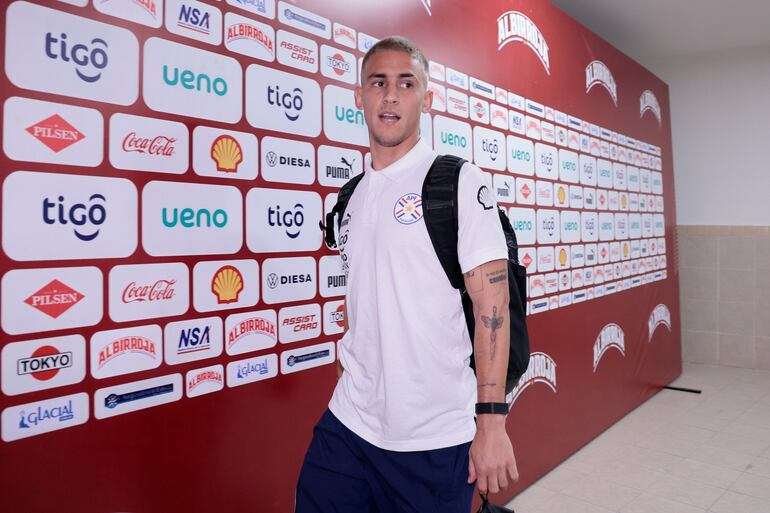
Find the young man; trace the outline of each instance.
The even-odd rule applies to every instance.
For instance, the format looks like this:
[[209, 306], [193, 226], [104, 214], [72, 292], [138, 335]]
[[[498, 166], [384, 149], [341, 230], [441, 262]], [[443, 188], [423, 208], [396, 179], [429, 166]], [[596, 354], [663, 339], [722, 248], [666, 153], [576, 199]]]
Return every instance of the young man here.
[[425, 176], [437, 155], [419, 135], [420, 114], [429, 112], [433, 93], [427, 90], [427, 62], [422, 52], [406, 39], [392, 36], [375, 44], [363, 58], [360, 87], [355, 90], [356, 106], [363, 110], [370, 136], [371, 158], [365, 162], [365, 174], [347, 205], [338, 239], [344, 267], [348, 276], [346, 302], [348, 329], [341, 342], [339, 380], [328, 408], [315, 428], [297, 486], [296, 513], [367, 512], [391, 513], [412, 512], [469, 513], [475, 481], [480, 492], [497, 492], [519, 477], [503, 414], [479, 414], [474, 424], [475, 403], [504, 403], [508, 348], [507, 246], [485, 176], [477, 167], [466, 163], [461, 171], [458, 191], [459, 225], [458, 254], [466, 285], [473, 302], [476, 321], [475, 346], [476, 376], [468, 364], [472, 349], [459, 293], [452, 287], [436, 255], [423, 220], [420, 194]]

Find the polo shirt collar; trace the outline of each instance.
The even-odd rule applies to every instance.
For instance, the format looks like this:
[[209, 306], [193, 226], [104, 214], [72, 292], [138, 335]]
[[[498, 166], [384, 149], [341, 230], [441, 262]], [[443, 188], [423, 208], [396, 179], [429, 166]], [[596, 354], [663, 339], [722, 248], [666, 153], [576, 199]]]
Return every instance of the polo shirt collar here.
[[422, 165], [433, 153], [432, 149], [421, 137], [412, 149], [398, 160], [390, 165], [380, 170], [373, 170], [371, 163], [371, 155], [367, 154], [365, 161], [365, 169], [366, 173], [371, 173], [370, 176], [376, 175], [385, 177], [395, 182], [397, 181], [407, 173]]

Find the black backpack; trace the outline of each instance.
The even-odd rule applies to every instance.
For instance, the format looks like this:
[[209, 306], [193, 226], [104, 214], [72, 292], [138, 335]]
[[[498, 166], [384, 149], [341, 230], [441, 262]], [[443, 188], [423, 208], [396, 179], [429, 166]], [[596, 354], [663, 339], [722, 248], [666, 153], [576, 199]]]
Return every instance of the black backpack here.
[[[456, 156], [446, 155], [435, 159], [423, 183], [422, 196], [423, 213], [427, 230], [437, 255], [452, 286], [460, 291], [467, 326], [472, 344], [475, 334], [475, 320], [470, 296], [466, 289], [457, 254], [458, 236], [458, 187], [460, 171], [466, 161]], [[510, 348], [505, 393], [509, 394], [527, 369], [530, 353], [529, 338], [526, 323], [526, 268], [519, 263], [516, 236], [508, 218], [503, 210], [498, 208], [498, 213], [508, 248], [508, 266], [510, 337]], [[359, 174], [347, 182], [339, 191], [336, 205], [326, 216], [326, 224], [321, 223], [327, 246], [331, 248], [337, 247], [334, 232], [335, 216], [338, 230], [347, 204], [364, 174]], [[475, 370], [474, 355], [472, 351], [470, 366]]]

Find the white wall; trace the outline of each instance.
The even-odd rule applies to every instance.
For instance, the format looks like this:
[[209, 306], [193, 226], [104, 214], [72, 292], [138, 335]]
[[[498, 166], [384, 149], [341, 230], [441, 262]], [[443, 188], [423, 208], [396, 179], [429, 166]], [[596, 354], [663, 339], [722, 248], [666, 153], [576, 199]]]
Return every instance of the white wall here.
[[669, 84], [672, 118], [677, 214], [677, 225], [753, 225], [770, 226], [770, 47], [745, 50], [734, 50], [704, 55], [681, 57], [648, 62], [647, 66]]

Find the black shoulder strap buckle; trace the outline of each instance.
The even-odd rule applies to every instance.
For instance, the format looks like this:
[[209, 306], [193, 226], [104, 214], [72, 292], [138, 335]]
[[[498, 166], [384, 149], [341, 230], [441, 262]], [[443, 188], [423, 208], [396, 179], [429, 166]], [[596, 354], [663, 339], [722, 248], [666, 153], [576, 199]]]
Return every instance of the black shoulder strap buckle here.
[[324, 241], [327, 247], [332, 249], [337, 247], [334, 229], [335, 217], [337, 217], [337, 229], [339, 230], [347, 205], [356, 187], [363, 177], [363, 172], [351, 179], [343, 185], [338, 194], [337, 201], [331, 211], [325, 215], [325, 225], [323, 220], [319, 221], [319, 226], [324, 234]]

